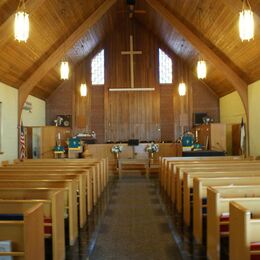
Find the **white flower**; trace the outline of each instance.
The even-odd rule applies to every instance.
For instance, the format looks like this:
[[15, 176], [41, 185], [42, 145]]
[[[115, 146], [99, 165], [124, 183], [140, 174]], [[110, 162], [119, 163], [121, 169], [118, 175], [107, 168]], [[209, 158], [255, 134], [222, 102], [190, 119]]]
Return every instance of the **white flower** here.
[[111, 148], [111, 152], [114, 153], [121, 153], [123, 150], [123, 146], [119, 145], [115, 145]]
[[159, 152], [159, 148], [158, 144], [156, 144], [152, 142], [153, 143], [147, 144], [146, 148], [145, 146], [145, 151], [149, 153], [155, 153]]

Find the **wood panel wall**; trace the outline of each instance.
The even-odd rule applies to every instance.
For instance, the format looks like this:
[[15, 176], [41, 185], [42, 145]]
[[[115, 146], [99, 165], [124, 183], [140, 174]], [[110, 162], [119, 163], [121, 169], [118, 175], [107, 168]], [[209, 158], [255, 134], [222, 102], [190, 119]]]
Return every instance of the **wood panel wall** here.
[[[137, 22], [131, 22], [127, 19], [122, 19], [129, 22], [119, 25], [116, 31], [112, 34], [93, 51], [90, 55], [73, 69], [73, 76], [70, 82], [72, 88], [74, 92], [72, 111], [73, 117], [73, 132], [75, 133], [94, 130], [97, 134], [97, 139], [98, 143], [110, 141], [125, 141], [131, 138], [137, 138], [143, 141], [169, 141], [176, 140], [183, 131], [192, 126], [192, 121], [193, 111], [200, 112], [214, 111], [215, 120], [218, 120], [218, 98], [209, 91], [204, 85], [194, 78], [193, 73], [179, 58], [162, 44], [152, 32], [146, 30], [142, 25]], [[136, 87], [153, 87], [156, 91], [148, 92], [110, 92], [108, 88], [115, 88], [130, 87], [130, 69], [129, 56], [125, 55], [121, 55], [121, 51], [129, 50], [129, 37], [131, 33], [134, 38], [134, 50], [142, 50], [143, 54], [134, 56], [135, 84]], [[163, 49], [173, 60], [173, 84], [160, 85], [158, 82], [158, 48]], [[91, 60], [103, 47], [105, 51], [105, 86], [91, 86]], [[186, 96], [182, 97], [178, 96], [178, 84], [180, 78], [184, 78], [188, 87], [188, 92]], [[88, 96], [85, 98], [80, 97], [79, 90], [81, 82], [86, 82], [88, 86]], [[197, 99], [210, 97], [215, 102], [201, 102]], [[199, 105], [202, 103], [206, 105]]]

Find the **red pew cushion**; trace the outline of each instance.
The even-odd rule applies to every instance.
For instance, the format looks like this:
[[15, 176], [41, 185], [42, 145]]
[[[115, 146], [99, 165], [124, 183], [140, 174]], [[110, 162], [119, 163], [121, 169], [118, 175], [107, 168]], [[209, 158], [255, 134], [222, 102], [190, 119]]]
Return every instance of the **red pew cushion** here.
[[220, 232], [229, 232], [229, 224], [222, 224], [221, 226], [221, 222], [229, 222], [229, 213], [222, 213], [220, 217]]
[[[51, 235], [52, 233], [52, 227], [50, 226], [44, 226], [44, 234]], [[44, 224], [51, 223], [52, 223], [52, 219], [50, 218], [44, 218]]]
[[[250, 251], [255, 251], [260, 250], [260, 242], [252, 242], [250, 246]], [[251, 260], [260, 260], [260, 255], [251, 255]]]

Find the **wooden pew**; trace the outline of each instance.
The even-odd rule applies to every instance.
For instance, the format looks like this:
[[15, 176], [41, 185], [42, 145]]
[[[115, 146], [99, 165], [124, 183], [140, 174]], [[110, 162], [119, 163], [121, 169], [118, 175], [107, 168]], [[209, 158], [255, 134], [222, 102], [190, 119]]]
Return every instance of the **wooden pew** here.
[[52, 180], [0, 180], [0, 188], [57, 188], [65, 191], [65, 199], [64, 199], [67, 206], [68, 211], [69, 225], [69, 237], [70, 245], [74, 244], [76, 239], [78, 236], [78, 225], [77, 202], [77, 184], [75, 180], [64, 180], [62, 181]]
[[14, 180], [41, 180], [45, 181], [52, 180], [71, 180], [75, 179], [77, 183], [78, 188], [79, 204], [79, 213], [80, 227], [83, 228], [86, 223], [87, 208], [86, 189], [86, 176], [83, 174], [56, 174], [50, 171], [42, 173], [43, 172], [33, 171], [15, 171], [9, 172], [1, 171], [0, 174], [0, 180], [9, 180], [7, 179]]
[[227, 173], [223, 173], [224, 178], [220, 172], [220, 176], [217, 172], [214, 178], [210, 178], [198, 177], [194, 178], [193, 183], [193, 234], [195, 239], [197, 243], [202, 243], [203, 239], [203, 208], [205, 209], [207, 206], [207, 187], [212, 186], [216, 187], [216, 186], [239, 185], [249, 185], [260, 184], [260, 174], [257, 170], [256, 172], [236, 172], [236, 177], [229, 177]]
[[171, 171], [172, 167], [172, 164], [179, 162], [180, 163], [194, 162], [211, 161], [230, 160], [244, 160], [244, 157], [242, 156], [217, 156], [215, 157], [164, 157], [160, 158], [160, 165], [161, 169], [160, 174], [160, 180], [161, 184], [165, 189], [166, 191], [167, 187], [167, 183], [169, 179], [169, 175]]
[[[53, 167], [53, 169], [48, 169], [50, 168], [45, 169], [44, 167], [39, 168], [29, 167], [21, 167], [15, 169], [7, 167], [1, 168], [0, 166], [0, 177], [2, 173], [3, 174], [35, 174], [39, 175], [40, 174], [53, 174], [59, 176], [65, 175], [66, 176], [73, 174], [74, 175], [75, 174], [79, 176], [79, 189], [81, 193], [83, 195], [79, 198], [83, 198], [84, 193], [85, 195], [86, 193], [87, 199], [87, 210], [88, 214], [90, 214], [93, 208], [94, 204], [94, 199], [92, 183], [91, 177], [91, 173], [89, 170], [75, 169], [74, 170], [70, 169], [57, 169]], [[80, 222], [80, 226], [83, 227], [85, 222], [86, 222], [86, 216], [84, 219], [81, 215]], [[86, 182], [86, 191], [84, 192], [84, 189], [82, 189], [82, 193], [80, 187], [83, 187]], [[81, 204], [80, 202], [80, 206], [84, 207], [84, 202], [83, 200]], [[80, 212], [84, 212], [84, 208], [82, 208]]]
[[[44, 190], [36, 188], [30, 189], [26, 188], [10, 188], [0, 188], [0, 202], [11, 203], [43, 203], [43, 208], [44, 218], [43, 225], [51, 226], [51, 230], [50, 234], [52, 239], [52, 250], [53, 260], [58, 260], [65, 259], [65, 245], [64, 222], [64, 214], [65, 210], [64, 197], [64, 191], [58, 190], [50, 190], [46, 189]], [[50, 222], [48, 224], [45, 222]]]
[[103, 189], [107, 184], [108, 182], [108, 158], [104, 158], [100, 160], [94, 159], [95, 158], [90, 158], [88, 159], [27, 159], [23, 161], [17, 160], [14, 161], [14, 164], [27, 165], [51, 165], [55, 164], [55, 165], [59, 164], [71, 166], [75, 165], [76, 166], [80, 165], [85, 166], [83, 165], [87, 166], [91, 164], [99, 166], [98, 167], [99, 172], [100, 170], [101, 176], [101, 184]]
[[220, 166], [220, 162], [217, 164], [213, 164], [211, 163], [210, 165], [204, 164], [197, 165], [193, 167], [193, 166], [188, 167], [186, 166], [177, 166], [176, 183], [176, 190], [177, 188], [176, 195], [176, 205], [178, 212], [182, 212], [183, 194], [183, 178], [184, 172], [188, 172], [191, 174], [192, 172], [205, 171], [207, 170], [212, 171], [233, 171], [233, 169], [238, 167], [240, 170], [259, 169], [260, 169], [260, 162], [221, 162]]
[[21, 215], [21, 220], [0, 220], [0, 240], [8, 240], [12, 241], [12, 252], [0, 252], [0, 256], [7, 256], [7, 255], [15, 257], [15, 259], [37, 260], [44, 260], [44, 240], [43, 217], [43, 205], [39, 203], [12, 203], [4, 202], [0, 201], [0, 213], [2, 217], [7, 214]]
[[[221, 157], [216, 156], [218, 157], [161, 157], [159, 158], [160, 172], [159, 170], [160, 176], [160, 181], [162, 186], [164, 186], [165, 183], [164, 182], [171, 163], [177, 162], [196, 161], [209, 160], [222, 159], [224, 156], [219, 156]], [[235, 159], [236, 158], [243, 159], [242, 157], [238, 156], [225, 156], [225, 158], [228, 159], [231, 157]]]
[[229, 249], [229, 255], [231, 260], [241, 259], [246, 260], [255, 259], [253, 260], [260, 259], [259, 243], [260, 241], [260, 198], [248, 198], [238, 202], [230, 202], [230, 226]]
[[228, 159], [230, 160], [224, 159], [226, 160], [210, 160], [196, 161], [180, 162], [172, 163], [168, 182], [167, 189], [167, 193], [170, 193], [170, 196], [174, 204], [177, 199], [177, 195], [178, 183], [179, 179], [182, 180], [183, 172], [186, 170], [190, 169], [194, 169], [201, 167], [212, 167], [216, 166], [232, 164], [237, 163], [248, 163], [255, 162], [259, 164], [260, 163], [259, 161], [245, 160], [237, 160], [239, 159], [234, 160]]
[[[92, 186], [93, 188], [93, 197], [94, 205], [96, 205], [97, 201], [101, 194], [100, 183], [100, 172], [98, 172], [98, 169], [96, 165], [92, 165], [87, 166], [75, 165], [54, 165], [56, 164], [48, 165], [44, 164], [44, 165], [39, 164], [35, 165], [18, 164], [20, 165], [9, 165], [1, 168], [0, 170], [1, 172], [1, 169], [14, 169], [12, 170], [21, 169], [27, 170], [31, 169], [38, 170], [42, 169], [49, 170], [60, 170], [73, 171], [79, 169], [77, 170], [86, 171], [92, 171], [90, 174]], [[93, 166], [96, 168], [94, 169], [93, 170]]]
[[221, 248], [220, 239], [222, 236], [227, 237], [229, 236], [229, 203], [232, 201], [238, 202], [242, 201], [246, 198], [251, 197], [260, 197], [260, 185], [256, 186], [251, 186], [215, 187], [208, 187], [207, 192], [208, 203], [207, 218], [207, 255], [209, 259], [220, 259], [220, 252]]
[[[190, 225], [190, 217], [191, 213], [190, 211], [191, 199], [193, 196], [193, 180], [196, 178], [200, 178], [204, 177], [211, 178], [229, 177], [248, 176], [255, 176], [259, 175], [260, 177], [260, 167], [246, 168], [243, 166], [239, 167], [238, 165], [238, 167], [230, 169], [229, 168], [223, 169], [220, 171], [216, 171], [215, 169], [211, 169], [199, 172], [184, 172], [183, 179], [183, 198], [181, 207], [183, 210], [183, 214], [184, 220], [186, 225]], [[228, 181], [226, 185], [229, 185]], [[215, 186], [217, 185], [212, 185]]]

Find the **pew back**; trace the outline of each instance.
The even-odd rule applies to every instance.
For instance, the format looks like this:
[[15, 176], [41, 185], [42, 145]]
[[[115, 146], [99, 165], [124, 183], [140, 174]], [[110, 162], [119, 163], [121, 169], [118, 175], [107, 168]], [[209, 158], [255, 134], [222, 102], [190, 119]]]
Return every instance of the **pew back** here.
[[240, 259], [250, 260], [250, 248], [252, 243], [256, 242], [260, 243], [260, 199], [256, 198], [248, 198], [243, 201], [235, 202], [230, 202], [230, 223], [229, 254], [231, 260]]
[[[34, 259], [44, 260], [44, 244], [43, 221], [43, 208], [42, 204], [33, 202], [32, 203], [26, 202], [19, 203], [19, 202], [12, 203], [0, 201], [0, 215], [12, 214], [17, 215], [22, 215], [22, 220], [0, 220], [0, 240], [8, 240], [12, 241], [12, 251], [9, 255], [18, 257], [16, 259], [36, 260]], [[5, 255], [6, 253], [0, 254]]]
[[[215, 187], [208, 187], [207, 192], [208, 203], [207, 220], [207, 256], [211, 259], [220, 259], [220, 224], [229, 224], [227, 223], [221, 223], [220, 218], [224, 215], [229, 215], [229, 203], [232, 201], [240, 202], [250, 197], [260, 197], [260, 185], [256, 186], [237, 186], [229, 187], [225, 186]], [[221, 232], [225, 235], [228, 236], [228, 232]]]

